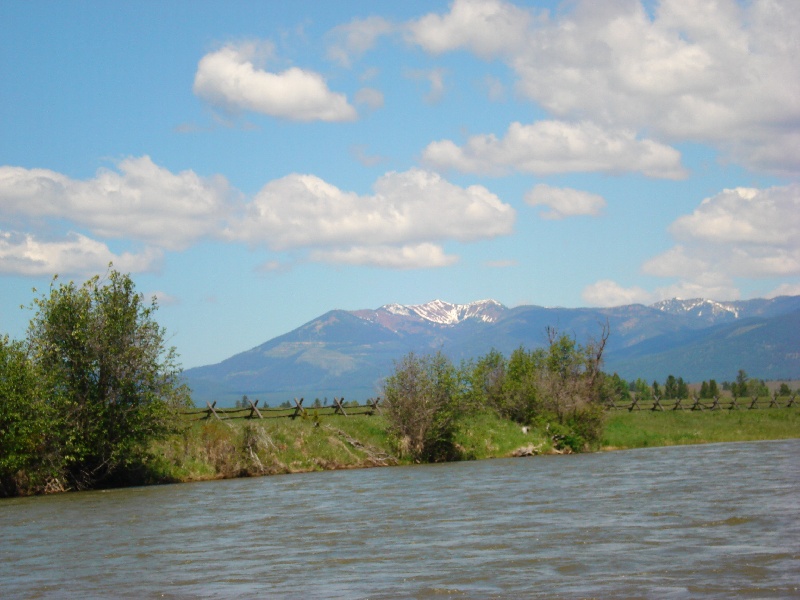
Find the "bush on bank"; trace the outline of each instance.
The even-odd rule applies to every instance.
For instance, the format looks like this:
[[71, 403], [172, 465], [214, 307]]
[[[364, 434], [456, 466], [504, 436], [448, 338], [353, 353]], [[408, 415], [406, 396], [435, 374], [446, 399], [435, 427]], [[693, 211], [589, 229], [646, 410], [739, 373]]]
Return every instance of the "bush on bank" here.
[[619, 393], [612, 378], [601, 371], [602, 357], [609, 330], [604, 326], [600, 339], [582, 345], [569, 336], [548, 328], [549, 347], [535, 350], [517, 349], [507, 358], [495, 350], [474, 361], [467, 361], [457, 368], [440, 352], [425, 357], [410, 353], [396, 364], [395, 371], [383, 384], [389, 429], [398, 452], [417, 461], [451, 460], [463, 457], [463, 453], [454, 440], [460, 416], [492, 410], [501, 417], [549, 434], [557, 448], [580, 451], [596, 448], [600, 443], [605, 415], [605, 405]]
[[16, 495], [136, 483], [146, 477], [151, 442], [176, 430], [176, 407], [189, 405], [188, 389], [181, 384], [174, 350], [165, 346], [165, 332], [153, 318], [157, 307], [155, 300], [148, 303], [136, 290], [130, 277], [111, 270], [105, 279], [92, 278], [79, 287], [72, 283], [60, 283], [55, 277], [48, 293], [34, 300], [32, 308], [35, 312], [24, 343], [0, 338], [0, 495]]

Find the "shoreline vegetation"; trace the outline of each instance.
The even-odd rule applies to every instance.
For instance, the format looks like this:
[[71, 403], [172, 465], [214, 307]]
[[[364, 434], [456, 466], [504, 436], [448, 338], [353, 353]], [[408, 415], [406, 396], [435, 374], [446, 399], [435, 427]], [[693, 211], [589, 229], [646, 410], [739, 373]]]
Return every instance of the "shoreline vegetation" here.
[[[401, 456], [393, 443], [386, 418], [379, 415], [355, 418], [338, 416], [316, 419], [312, 416], [297, 419], [239, 420], [220, 421], [208, 419], [187, 423], [182, 432], [154, 444], [149, 483], [173, 483], [318, 471], [416, 464], [410, 456]], [[666, 446], [729, 442], [760, 441], [800, 438], [800, 408], [795, 406], [788, 408], [702, 412], [616, 411], [607, 413], [604, 433], [597, 451], [613, 451]], [[570, 453], [569, 449], [560, 448], [546, 430], [527, 428], [490, 412], [466, 415], [458, 420], [454, 442], [462, 455], [454, 460], [477, 460]]]
[[[676, 409], [689, 397], [689, 384], [670, 375], [665, 383], [627, 382], [602, 370], [603, 354], [610, 332], [608, 323], [600, 325], [599, 337], [581, 344], [569, 335], [548, 326], [546, 347], [533, 349], [517, 348], [508, 357], [496, 351], [455, 365], [444, 353], [404, 355], [383, 383], [380, 410], [375, 402], [348, 416], [335, 398], [337, 414], [320, 417], [321, 408], [301, 409], [301, 400], [292, 419], [218, 419], [211, 404], [205, 418], [198, 419], [204, 409], [194, 410], [190, 390], [184, 385], [175, 349], [166, 347], [166, 332], [154, 319], [157, 303], [136, 292], [133, 280], [109, 267], [109, 272], [78, 285], [53, 280], [49, 290], [30, 304], [34, 313], [24, 342], [0, 336], [0, 497], [150, 484], [338, 469], [579, 452], [711, 442], [800, 438], [800, 409], [787, 383], [774, 392], [768, 408], [754, 410], [759, 397], [771, 394], [765, 382], [749, 378], [741, 369], [734, 384], [723, 382], [723, 389], [735, 397], [725, 411], [716, 381], [703, 382], [691, 410], [664, 411], [662, 401]], [[629, 402], [641, 409], [640, 400], [662, 410], [610, 410]], [[245, 395], [240, 406], [250, 403], [251, 417], [261, 412]], [[715, 410], [702, 410], [702, 399], [712, 398]], [[738, 405], [735, 398], [752, 398], [750, 406]], [[791, 402], [778, 403], [779, 396], [791, 396]]]

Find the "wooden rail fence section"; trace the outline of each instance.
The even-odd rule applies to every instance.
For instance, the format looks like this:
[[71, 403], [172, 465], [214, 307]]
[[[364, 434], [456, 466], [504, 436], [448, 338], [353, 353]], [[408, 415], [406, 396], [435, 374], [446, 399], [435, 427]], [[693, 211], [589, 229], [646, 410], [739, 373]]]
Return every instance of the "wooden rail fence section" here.
[[693, 411], [710, 410], [732, 410], [741, 409], [748, 410], [770, 408], [790, 408], [800, 404], [797, 400], [797, 394], [781, 397], [776, 393], [771, 396], [757, 397], [716, 397], [708, 399], [700, 399], [697, 395], [690, 398], [664, 400], [657, 396], [648, 399], [632, 398], [630, 402], [614, 403], [610, 404], [608, 408], [612, 410], [626, 410], [630, 411], [639, 410], [661, 411], [674, 410], [689, 410]]
[[247, 399], [249, 407], [226, 408], [216, 407], [217, 402], [206, 402], [206, 408], [199, 408], [181, 413], [184, 415], [196, 417], [196, 420], [214, 418], [218, 420], [243, 419], [295, 418], [309, 416], [328, 416], [341, 415], [346, 417], [353, 416], [370, 416], [381, 412], [380, 398], [370, 399], [364, 404], [351, 404], [346, 406], [343, 398], [333, 398], [333, 405], [303, 407], [304, 398], [294, 398], [295, 407], [270, 407], [266, 406], [258, 407], [259, 400], [254, 401]]
[[[218, 420], [241, 419], [297, 418], [311, 416], [322, 417], [340, 415], [345, 417], [354, 416], [369, 416], [381, 413], [380, 398], [368, 399], [365, 404], [355, 404], [345, 405], [344, 398], [334, 398], [332, 405], [307, 407], [303, 406], [304, 398], [294, 398], [295, 407], [258, 407], [259, 400], [253, 401], [248, 399], [249, 407], [227, 408], [216, 408], [216, 401], [206, 403], [206, 408], [197, 408], [181, 414], [196, 417], [196, 420], [214, 418]], [[692, 411], [779, 408], [789, 408], [800, 405], [796, 394], [788, 397], [781, 397], [776, 393], [771, 396], [746, 398], [728, 397], [716, 397], [709, 399], [701, 399], [697, 396], [680, 399], [662, 399], [657, 396], [647, 399], [641, 399], [633, 396], [630, 402], [612, 403], [607, 406], [611, 410], [648, 410], [653, 411], [686, 410]]]

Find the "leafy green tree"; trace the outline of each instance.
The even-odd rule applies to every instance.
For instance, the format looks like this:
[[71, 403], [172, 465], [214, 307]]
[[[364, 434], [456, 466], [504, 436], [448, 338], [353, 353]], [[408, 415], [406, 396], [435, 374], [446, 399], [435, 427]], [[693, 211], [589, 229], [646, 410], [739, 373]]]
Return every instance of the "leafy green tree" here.
[[639, 378], [633, 382], [632, 390], [636, 395], [637, 398], [644, 401], [652, 400], [653, 395], [653, 391], [649, 384], [643, 379]]
[[748, 390], [747, 386], [748, 384], [749, 378], [744, 370], [740, 369], [737, 374], [736, 382], [732, 384], [731, 389], [734, 396], [739, 397], [744, 397], [748, 395]]
[[542, 350], [528, 350], [521, 347], [514, 350], [508, 360], [499, 396], [493, 403], [501, 415], [521, 423], [528, 424], [542, 411], [542, 396], [540, 388], [540, 372], [542, 371], [545, 355]]
[[601, 437], [604, 415], [602, 402], [606, 375], [601, 371], [603, 353], [609, 333], [607, 325], [603, 327], [601, 338], [597, 341], [590, 341], [585, 345], [578, 344], [572, 337], [558, 333], [554, 328], [548, 328], [549, 346], [540, 380], [543, 399], [542, 405], [543, 413], [553, 415], [559, 425], [567, 428], [570, 432], [568, 445], [575, 451], [596, 444]]
[[454, 441], [455, 422], [458, 411], [459, 392], [457, 371], [449, 359], [439, 351], [435, 355], [418, 356], [412, 352], [405, 356], [395, 367], [395, 371], [384, 383], [384, 408], [389, 424], [390, 431], [397, 440], [400, 452], [420, 461], [434, 461], [449, 460], [458, 456]]
[[708, 386], [708, 398], [718, 398], [720, 395], [720, 390], [715, 379], [710, 379]]
[[709, 386], [708, 382], [704, 380], [701, 385], [699, 392], [699, 397], [702, 399], [708, 399], [712, 397], [709, 391]]
[[50, 408], [44, 401], [39, 374], [34, 363], [29, 359], [25, 346], [20, 342], [10, 340], [6, 335], [0, 338], [0, 497], [31, 493], [48, 488], [50, 482], [56, 481], [58, 473], [52, 468], [52, 450], [48, 435], [50, 431], [53, 418]]
[[656, 397], [662, 398], [663, 396], [662, 391], [657, 381], [654, 380], [652, 383], [652, 395]]
[[779, 396], [787, 397], [791, 395], [791, 390], [787, 383], [783, 382], [780, 386], [778, 392]]
[[188, 389], [181, 383], [175, 350], [165, 346], [165, 332], [153, 318], [157, 305], [154, 298], [149, 304], [137, 293], [131, 277], [112, 270], [105, 281], [96, 276], [79, 287], [72, 283], [51, 282], [49, 294], [34, 300], [35, 315], [27, 331], [31, 357], [42, 377], [41, 383], [49, 405], [57, 416], [50, 433], [56, 439], [64, 486], [80, 489], [113, 482], [123, 482], [146, 463], [149, 442], [171, 430], [175, 407], [189, 404]]
[[676, 384], [676, 398], [685, 399], [689, 397], [689, 391], [688, 384], [684, 381], [682, 377], [678, 377]]
[[488, 406], [500, 410], [502, 405], [503, 389], [505, 383], [508, 366], [506, 358], [498, 351], [493, 349], [486, 355], [473, 362], [462, 364], [461, 368], [462, 376], [465, 381], [465, 402], [471, 409], [479, 409]]
[[664, 385], [663, 399], [673, 399], [678, 398], [677, 380], [671, 373], [667, 378]]

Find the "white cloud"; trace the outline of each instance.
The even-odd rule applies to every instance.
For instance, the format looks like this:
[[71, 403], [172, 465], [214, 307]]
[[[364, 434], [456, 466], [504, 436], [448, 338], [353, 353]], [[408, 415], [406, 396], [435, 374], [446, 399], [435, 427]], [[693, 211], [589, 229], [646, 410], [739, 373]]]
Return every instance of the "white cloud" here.
[[556, 120], [544, 120], [526, 126], [516, 121], [510, 125], [504, 138], [500, 139], [491, 134], [472, 136], [462, 148], [449, 140], [433, 142], [424, 149], [422, 157], [425, 163], [440, 168], [472, 173], [501, 174], [514, 170], [542, 175], [571, 172], [604, 172], [609, 173], [640, 172], [649, 177], [676, 179], [684, 178], [687, 174], [681, 165], [681, 156], [677, 150], [649, 139], [637, 139], [635, 131], [627, 129], [604, 129], [591, 122], [570, 123]]
[[128, 253], [114, 254], [105, 244], [76, 233], [69, 233], [64, 240], [56, 241], [41, 241], [31, 234], [0, 231], [0, 273], [30, 276], [51, 276], [55, 274], [77, 274], [86, 276], [106, 270], [109, 263], [113, 262], [116, 269], [125, 272], [138, 272], [154, 270], [160, 263], [163, 254], [157, 249], [148, 248], [139, 254]]
[[193, 86], [194, 93], [213, 105], [233, 111], [245, 110], [297, 121], [350, 121], [356, 119], [357, 114], [344, 94], [332, 92], [320, 74], [294, 67], [279, 73], [272, 73], [255, 66], [257, 44], [229, 45], [206, 55], [199, 62]]
[[429, 14], [409, 24], [407, 28], [407, 38], [432, 53], [436, 54], [460, 48], [466, 48], [485, 58], [489, 58], [516, 50], [524, 41], [528, 33], [528, 27], [532, 20], [530, 13], [509, 3], [495, 0], [456, 0], [452, 3], [450, 13], [443, 15]]
[[516, 72], [519, 92], [560, 119], [589, 120], [609, 128], [647, 131], [649, 136], [670, 141], [687, 140], [712, 144], [726, 157], [752, 168], [783, 174], [797, 174], [800, 169], [800, 73], [796, 63], [800, 47], [800, 10], [789, 0], [755, 0], [751, 2], [690, 0], [661, 0], [651, 17], [639, 1], [615, 2], [578, 1], [570, 10], [536, 16], [505, 1], [456, 0], [445, 15], [431, 14], [409, 24], [412, 41], [431, 53], [465, 49], [485, 58], [501, 57]]
[[389, 172], [375, 182], [373, 195], [364, 196], [341, 190], [315, 176], [294, 174], [271, 182], [264, 186], [249, 204], [243, 217], [233, 222], [226, 232], [229, 237], [278, 250], [306, 247], [338, 247], [396, 245], [451, 239], [461, 241], [484, 239], [510, 234], [516, 211], [482, 186], [459, 187], [430, 172], [413, 169], [404, 173]]
[[373, 16], [363, 19], [355, 19], [347, 24], [336, 27], [329, 33], [329, 37], [333, 40], [327, 51], [328, 58], [337, 62], [345, 67], [350, 67], [353, 60], [358, 58], [373, 47], [381, 36], [390, 34], [397, 28], [389, 21], [377, 16]]
[[376, 246], [356, 247], [327, 250], [315, 250], [310, 253], [310, 258], [315, 261], [340, 264], [361, 265], [402, 270], [409, 269], [435, 268], [449, 266], [457, 262], [458, 257], [445, 254], [441, 246], [429, 243], [423, 243], [414, 245], [406, 245], [397, 247], [380, 245]]
[[[703, 297], [721, 300], [739, 298], [736, 279], [762, 279], [796, 277], [800, 274], [800, 183], [764, 189], [742, 188], [726, 190], [712, 197], [704, 199], [693, 213], [677, 218], [670, 230], [679, 243], [642, 264], [644, 274], [674, 280], [648, 294], [639, 288], [626, 289], [610, 281], [598, 282], [584, 290], [584, 299], [596, 304], [614, 304], [617, 298], [649, 296], [652, 301], [674, 297]], [[773, 293], [790, 293], [797, 289], [793, 284], [785, 283]]]
[[761, 278], [800, 275], [800, 183], [766, 189], [740, 188], [725, 190], [713, 197], [704, 199], [694, 212], [676, 219], [669, 231], [681, 242], [671, 249], [644, 264], [645, 272], [661, 276], [685, 277], [693, 273], [695, 280], [700, 274], [719, 273], [729, 277]]
[[354, 99], [356, 103], [365, 105], [374, 110], [383, 107], [384, 103], [384, 97], [383, 93], [376, 89], [372, 88], [362, 88], [355, 94]]
[[586, 287], [582, 293], [582, 298], [587, 304], [592, 306], [609, 307], [634, 304], [649, 304], [653, 302], [653, 295], [642, 288], [634, 286], [635, 287], [625, 288], [611, 280], [600, 280]]
[[444, 77], [446, 72], [442, 69], [438, 68], [437, 69], [421, 70], [410, 69], [405, 72], [406, 77], [418, 81], [424, 81], [430, 85], [429, 91], [425, 96], [425, 101], [430, 104], [436, 104], [443, 98], [445, 91]]
[[5, 219], [64, 219], [89, 229], [95, 235], [111, 238], [129, 238], [170, 250], [184, 249], [201, 237], [212, 235], [222, 226], [232, 191], [223, 177], [202, 178], [192, 171], [185, 171], [175, 174], [153, 163], [147, 155], [139, 158], [127, 158], [118, 163], [119, 172], [102, 169], [90, 180], [76, 180], [47, 169], [27, 169], [20, 167], [0, 166], [0, 195]]
[[774, 298], [780, 296], [795, 296], [800, 295], [800, 283], [783, 283], [763, 297], [770, 298]]
[[557, 188], [544, 184], [538, 184], [525, 195], [525, 202], [532, 206], [547, 206], [551, 210], [540, 213], [543, 219], [562, 219], [566, 217], [587, 215], [596, 216], [600, 214], [606, 205], [605, 199], [599, 195], [570, 188]]
[[[341, 190], [313, 175], [291, 175], [267, 183], [251, 200], [229, 186], [223, 177], [202, 178], [190, 170], [173, 174], [146, 157], [121, 160], [117, 171], [101, 170], [92, 179], [76, 180], [51, 170], [0, 166], [0, 271], [31, 275], [56, 272], [86, 274], [113, 262], [119, 270], [138, 271], [158, 268], [163, 250], [180, 251], [204, 239], [221, 239], [274, 249], [310, 251], [310, 259], [351, 264], [369, 264], [400, 268], [452, 265], [457, 257], [447, 256], [435, 242], [450, 240], [466, 242], [511, 234], [516, 211], [482, 186], [458, 187], [437, 174], [416, 169], [401, 173], [389, 172], [376, 181], [373, 194], [364, 196]], [[103, 241], [86, 236], [82, 231], [87, 230], [96, 238], [124, 239], [145, 248], [139, 253], [114, 254]], [[27, 234], [11, 233], [23, 229]]]

